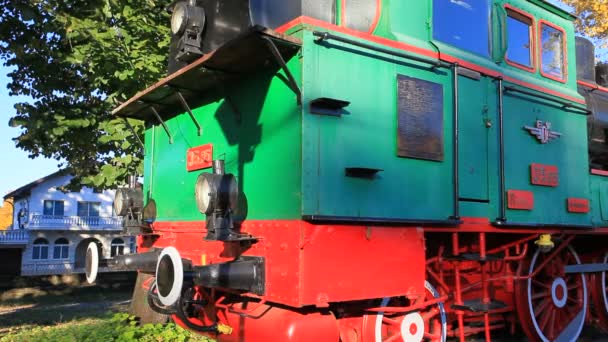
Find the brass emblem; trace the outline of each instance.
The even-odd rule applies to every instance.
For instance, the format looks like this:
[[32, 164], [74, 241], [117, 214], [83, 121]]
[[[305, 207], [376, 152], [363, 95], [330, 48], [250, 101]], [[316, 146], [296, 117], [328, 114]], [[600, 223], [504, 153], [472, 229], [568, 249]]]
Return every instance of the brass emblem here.
[[530, 132], [529, 133], [537, 138], [541, 144], [545, 144], [554, 139], [560, 138], [562, 134], [551, 130], [551, 123], [547, 121], [544, 122], [540, 120], [536, 120], [535, 127], [526, 126], [522, 127]]

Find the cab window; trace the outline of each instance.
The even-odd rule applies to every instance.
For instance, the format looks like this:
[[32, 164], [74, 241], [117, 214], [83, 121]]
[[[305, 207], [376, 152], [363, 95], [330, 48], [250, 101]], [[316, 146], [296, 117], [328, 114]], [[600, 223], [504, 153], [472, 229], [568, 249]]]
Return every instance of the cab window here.
[[433, 0], [433, 37], [437, 40], [474, 53], [489, 58], [491, 49], [490, 36], [490, 7], [489, 0]]
[[562, 81], [565, 79], [564, 40], [565, 42], [564, 32], [559, 28], [547, 23], [541, 23], [541, 33], [540, 37], [541, 43], [541, 73], [546, 77]]
[[533, 36], [533, 19], [529, 16], [513, 9], [507, 8], [507, 19], [506, 19], [508, 38], [508, 46], [506, 58], [508, 63], [517, 67], [530, 71], [534, 71]]

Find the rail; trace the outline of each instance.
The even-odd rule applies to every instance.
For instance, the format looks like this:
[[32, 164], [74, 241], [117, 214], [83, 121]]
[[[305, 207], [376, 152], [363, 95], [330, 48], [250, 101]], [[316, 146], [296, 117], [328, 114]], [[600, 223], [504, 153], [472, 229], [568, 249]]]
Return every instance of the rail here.
[[24, 230], [8, 230], [4, 231], [0, 231], [0, 244], [26, 244], [28, 240], [28, 231]]
[[[74, 274], [85, 273], [85, 266], [76, 266], [76, 263], [67, 261], [64, 262], [58, 261], [55, 262], [49, 262], [43, 263], [39, 262], [23, 263], [21, 269], [21, 275], [27, 276], [42, 275], [51, 275]], [[107, 267], [99, 267], [98, 272], [111, 272], [111, 270]]]
[[116, 217], [77, 216], [64, 216], [42, 215], [32, 215], [30, 222], [25, 226], [30, 229], [54, 229], [81, 230], [106, 229], [110, 230], [117, 229], [121, 229], [122, 225], [122, 218]]

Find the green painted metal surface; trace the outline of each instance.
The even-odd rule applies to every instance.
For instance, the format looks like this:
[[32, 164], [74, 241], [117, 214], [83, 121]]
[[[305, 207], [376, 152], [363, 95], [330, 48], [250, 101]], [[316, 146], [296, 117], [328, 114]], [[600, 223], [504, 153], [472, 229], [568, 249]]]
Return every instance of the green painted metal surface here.
[[[288, 62], [303, 92], [303, 105], [299, 107], [283, 76], [260, 75], [227, 88], [233, 107], [222, 97], [195, 110], [195, 115], [204, 127], [200, 138], [186, 113], [167, 121], [176, 142], [170, 145], [164, 131], [158, 125], [147, 130], [146, 137], [145, 188], [157, 202], [160, 220], [199, 220], [205, 217], [197, 212], [194, 200], [194, 183], [200, 171], [187, 172], [185, 168], [186, 149], [208, 143], [214, 143], [214, 158], [225, 156], [227, 171], [236, 175], [247, 198], [247, 219], [287, 219], [310, 215], [344, 216], [389, 219], [445, 219], [452, 215], [452, 172], [453, 106], [452, 69], [433, 70], [424, 64], [343, 43], [318, 44], [310, 31], [329, 29], [304, 26], [303, 30], [291, 29], [303, 38], [302, 54]], [[586, 127], [586, 117], [568, 111], [549, 101], [508, 93], [504, 99], [505, 161], [506, 189], [533, 191], [536, 205], [532, 211], [507, 210], [508, 221], [527, 223], [583, 224], [607, 220], [599, 214], [602, 183], [597, 179], [589, 186]], [[478, 78], [459, 76], [460, 178], [460, 198], [484, 203], [461, 202], [461, 216], [486, 217], [492, 221], [499, 215], [498, 122], [497, 82], [489, 77], [480, 74]], [[557, 11], [541, 7], [533, 1], [515, 0], [493, 2], [498, 6], [509, 4], [532, 14], [537, 21], [543, 19], [565, 28], [569, 53], [567, 82], [562, 83], [544, 78], [538, 71], [531, 73], [506, 64], [500, 56], [482, 57], [432, 39], [432, 0], [418, 2], [384, 0], [381, 18], [375, 35], [458, 58], [492, 71], [502, 73], [508, 79], [515, 79], [578, 99], [583, 99], [576, 93], [574, 33], [571, 21]], [[398, 157], [397, 152], [397, 74], [440, 84], [443, 92], [443, 160], [435, 161]], [[530, 163], [553, 165], [559, 168], [559, 187], [536, 186], [530, 183]], [[322, 97], [350, 101], [347, 115], [329, 116], [310, 113], [310, 101]], [[536, 120], [549, 121], [562, 137], [542, 145], [522, 127], [533, 126]], [[593, 215], [567, 213], [566, 200], [570, 197], [592, 199]], [[346, 167], [382, 169], [374, 179], [345, 177]], [[492, 8], [493, 38], [501, 39], [499, 13]], [[235, 107], [240, 114], [241, 121], [236, 120]]]
[[[198, 212], [194, 198], [194, 185], [200, 172], [211, 172], [211, 169], [188, 172], [186, 168], [186, 156], [188, 148], [213, 143], [213, 159], [225, 159], [226, 172], [236, 176], [242, 192], [246, 195], [241, 197], [240, 214], [250, 219], [291, 219], [300, 217], [300, 190], [301, 145], [300, 113], [295, 94], [288, 86], [280, 71], [277, 76], [267, 74], [242, 79], [239, 83], [227, 85], [224, 90], [229, 96], [221, 95], [209, 103], [194, 110], [194, 115], [203, 127], [202, 135], [198, 136], [194, 125], [188, 114], [182, 114], [166, 122], [175, 142], [169, 145], [168, 135], [157, 125], [146, 131], [146, 162], [145, 190], [157, 203], [159, 221], [179, 221], [202, 220], [205, 216]], [[300, 60], [296, 56], [288, 63], [296, 78], [300, 77]]]
[[[445, 195], [451, 190], [451, 150], [446, 148], [443, 162], [397, 157], [397, 75], [401, 74], [437, 83], [443, 87], [445, 92], [443, 133], [446, 144], [452, 139], [449, 111], [450, 105], [449, 74], [442, 72], [429, 72], [427, 65], [414, 65], [342, 44], [328, 47], [314, 43], [314, 39], [309, 32], [304, 38], [304, 73], [303, 82], [304, 104], [321, 97], [334, 98], [351, 102], [346, 109], [350, 114], [339, 117], [312, 114], [305, 105], [303, 117], [303, 215], [339, 216], [396, 219], [447, 219], [451, 214], [451, 198]], [[363, 167], [383, 170], [373, 179], [365, 179], [345, 177], [345, 167]]]

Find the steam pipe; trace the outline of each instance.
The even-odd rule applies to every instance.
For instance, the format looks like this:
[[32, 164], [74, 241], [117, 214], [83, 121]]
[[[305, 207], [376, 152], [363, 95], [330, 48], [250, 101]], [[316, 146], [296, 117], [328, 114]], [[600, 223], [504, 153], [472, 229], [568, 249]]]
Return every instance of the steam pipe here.
[[156, 269], [156, 265], [161, 249], [156, 249], [153, 251], [144, 253], [120, 255], [108, 260], [108, 267], [116, 271], [134, 271], [136, 270], [147, 273], [154, 273]]
[[178, 251], [173, 247], [167, 247], [160, 252], [156, 269], [156, 280], [159, 300], [163, 305], [168, 306], [174, 305], [179, 299], [184, 289], [195, 285], [213, 288], [222, 288], [248, 292], [259, 295], [263, 295], [265, 291], [265, 261], [264, 257], [244, 256], [228, 262], [199, 266], [191, 266], [191, 260], [182, 259]]

